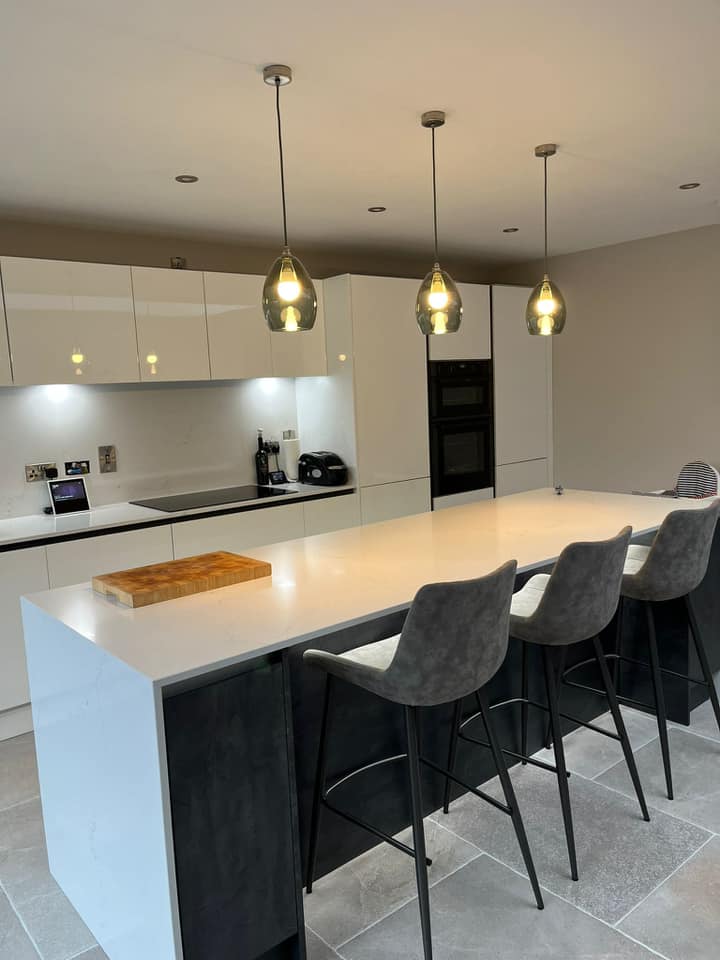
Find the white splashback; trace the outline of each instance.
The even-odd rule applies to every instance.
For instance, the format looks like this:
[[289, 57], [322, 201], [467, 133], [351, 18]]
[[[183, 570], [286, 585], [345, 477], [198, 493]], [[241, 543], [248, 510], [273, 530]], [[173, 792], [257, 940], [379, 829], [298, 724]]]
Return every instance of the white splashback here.
[[[253, 457], [258, 426], [264, 429], [265, 438], [281, 438], [283, 429], [297, 429], [295, 379], [268, 378], [233, 382], [90, 386], [45, 386], [0, 388], [0, 516], [18, 516], [40, 512], [48, 502], [45, 484], [24, 482], [25, 463], [56, 461], [62, 473], [65, 460], [90, 459], [91, 473], [87, 480], [92, 505], [99, 505], [158, 494], [255, 482]], [[119, 466], [116, 474], [99, 475], [96, 449], [102, 444], [115, 444]]]

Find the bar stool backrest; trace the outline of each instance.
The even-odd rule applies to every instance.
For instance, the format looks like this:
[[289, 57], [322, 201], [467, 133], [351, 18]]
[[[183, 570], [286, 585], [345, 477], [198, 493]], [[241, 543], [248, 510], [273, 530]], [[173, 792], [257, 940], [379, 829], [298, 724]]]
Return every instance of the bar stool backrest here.
[[505, 657], [508, 644], [509, 614], [517, 564], [513, 559], [485, 577], [466, 581], [426, 584], [416, 594], [402, 630], [395, 655], [385, 674], [384, 685], [395, 688], [393, 699], [411, 706], [428, 706], [451, 702], [474, 692], [481, 687], [497, 672]]
[[683, 509], [674, 511], [665, 518], [654, 539], [647, 560], [636, 574], [624, 578], [622, 593], [635, 599], [654, 601], [668, 600], [685, 596], [700, 584], [706, 573], [720, 506], [720, 500], [715, 500], [710, 506], [695, 510]]
[[606, 541], [574, 542], [565, 547], [557, 560], [537, 609], [523, 627], [523, 639], [550, 645], [566, 645], [590, 639], [598, 635], [613, 618], [618, 604], [624, 564], [632, 531], [628, 525], [616, 536]]

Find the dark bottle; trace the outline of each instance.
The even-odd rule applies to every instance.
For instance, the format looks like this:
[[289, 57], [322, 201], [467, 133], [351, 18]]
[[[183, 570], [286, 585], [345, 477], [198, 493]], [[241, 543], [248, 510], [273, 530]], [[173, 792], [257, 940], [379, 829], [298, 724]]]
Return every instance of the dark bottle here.
[[269, 482], [269, 466], [268, 455], [265, 449], [261, 428], [258, 432], [258, 448], [255, 457], [256, 479], [257, 485], [267, 485]]

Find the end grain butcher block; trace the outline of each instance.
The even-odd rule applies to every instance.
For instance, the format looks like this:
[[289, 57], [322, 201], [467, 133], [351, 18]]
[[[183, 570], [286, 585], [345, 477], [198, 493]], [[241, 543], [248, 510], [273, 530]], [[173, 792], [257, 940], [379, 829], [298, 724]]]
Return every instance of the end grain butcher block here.
[[96, 592], [113, 597], [127, 606], [137, 608], [218, 588], [269, 576], [272, 572], [271, 564], [225, 551], [221, 551], [94, 577], [91, 585]]

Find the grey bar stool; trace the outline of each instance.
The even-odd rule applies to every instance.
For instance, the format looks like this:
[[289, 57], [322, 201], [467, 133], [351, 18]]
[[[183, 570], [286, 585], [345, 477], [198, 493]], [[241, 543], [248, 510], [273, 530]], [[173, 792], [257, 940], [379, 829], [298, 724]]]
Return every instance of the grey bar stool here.
[[[716, 720], [720, 729], [720, 705], [706, 651], [698, 626], [690, 595], [705, 577], [720, 507], [720, 501], [716, 500], [707, 508], [675, 510], [665, 518], [650, 546], [630, 545], [622, 579], [620, 607], [618, 613], [617, 650], [605, 656], [616, 668], [620, 661], [650, 669], [668, 799], [674, 798], [667, 728], [667, 719], [662, 678], [663, 674], [707, 686]], [[660, 667], [653, 609], [654, 603], [681, 598], [685, 601], [690, 629], [704, 679], [697, 679]], [[623, 655], [621, 646], [623, 602], [626, 598], [643, 602], [645, 606], [649, 662], [640, 661]], [[585, 664], [577, 664], [564, 673], [563, 680], [569, 685], [587, 689], [591, 688], [568, 679], [572, 672]], [[620, 697], [621, 701], [648, 709], [647, 705], [627, 697]]]
[[[632, 528], [626, 527], [615, 537], [605, 541], [572, 543], [563, 549], [551, 574], [536, 574], [512, 598], [509, 634], [522, 642], [522, 696], [493, 705], [492, 710], [516, 703], [521, 703], [521, 753], [503, 751], [523, 761], [555, 772], [557, 776], [572, 878], [578, 880], [578, 872], [570, 798], [560, 719], [565, 718], [603, 735], [618, 740], [621, 744], [644, 819], [648, 822], [649, 816], [631, 747], [598, 634], [611, 622], [617, 607], [624, 564]], [[557, 682], [561, 656], [568, 646], [592, 639], [617, 733], [612, 732], [560, 712]], [[527, 726], [529, 705], [549, 712], [556, 767], [527, 756]], [[547, 705], [530, 699], [528, 695], [528, 645], [537, 645], [542, 649]], [[455, 742], [460, 738], [485, 746], [486, 742], [469, 736], [463, 729], [477, 718], [477, 713], [457, 725]], [[446, 784], [445, 812], [449, 809], [449, 784]], [[451, 753], [450, 768], [455, 756]]]
[[[517, 564], [513, 560], [481, 579], [425, 585], [417, 592], [400, 634], [338, 655], [318, 650], [306, 650], [303, 660], [327, 674], [311, 824], [306, 883], [307, 893], [312, 891], [316, 865], [321, 811], [324, 806], [414, 857], [425, 960], [433, 958], [427, 868], [420, 776], [421, 762], [511, 816], [539, 910], [544, 906], [520, 811], [491, 720], [484, 687], [501, 666], [507, 651], [509, 614]], [[327, 743], [331, 722], [336, 680], [354, 684], [404, 707], [407, 753], [364, 766], [327, 787]], [[418, 733], [417, 709], [458, 701], [477, 690], [495, 763], [505, 793], [505, 804], [453, 776], [421, 754]], [[408, 759], [414, 849], [410, 848], [352, 814], [342, 810], [329, 797], [334, 788], [373, 767], [402, 759]]]

